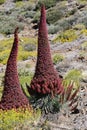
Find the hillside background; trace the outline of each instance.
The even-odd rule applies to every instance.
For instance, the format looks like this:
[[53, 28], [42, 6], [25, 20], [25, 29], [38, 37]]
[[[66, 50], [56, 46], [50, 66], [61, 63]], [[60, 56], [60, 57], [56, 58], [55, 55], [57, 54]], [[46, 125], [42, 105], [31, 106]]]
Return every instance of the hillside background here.
[[[1, 97], [3, 89], [3, 81], [7, 60], [12, 46], [13, 40], [13, 35], [14, 31], [17, 26], [19, 27], [19, 38], [20, 40], [19, 45], [18, 66], [18, 70], [20, 81], [20, 82], [25, 90], [25, 83], [31, 84], [30, 83], [31, 79], [34, 73], [36, 61], [37, 51], [38, 22], [40, 17], [40, 6], [42, 2], [44, 3], [46, 7], [47, 17], [47, 24], [49, 36], [49, 40], [51, 48], [51, 52], [55, 68], [57, 69], [59, 73], [64, 79], [67, 85], [71, 80], [75, 82], [75, 87], [79, 85], [80, 87], [81, 85], [79, 104], [80, 104], [78, 108], [80, 110], [78, 114], [70, 115], [71, 122], [70, 123], [67, 117], [66, 124], [68, 123], [69, 127], [66, 126], [65, 130], [68, 130], [71, 126], [71, 130], [87, 130], [87, 0], [0, 0], [0, 97]], [[65, 122], [65, 118], [61, 116], [61, 119], [58, 121], [64, 120]], [[52, 127], [52, 130], [56, 130], [58, 129], [57, 128], [53, 129]], [[72, 123], [73, 121], [74, 119], [74, 123]], [[63, 130], [60, 128], [59, 130]]]

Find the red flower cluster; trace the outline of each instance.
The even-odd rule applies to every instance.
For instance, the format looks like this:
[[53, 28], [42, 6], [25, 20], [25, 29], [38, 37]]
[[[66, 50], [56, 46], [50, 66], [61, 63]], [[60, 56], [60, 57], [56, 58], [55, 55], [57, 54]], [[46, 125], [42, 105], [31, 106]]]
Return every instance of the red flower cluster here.
[[56, 94], [64, 92], [63, 91], [62, 81], [59, 77], [57, 72], [54, 68], [52, 61], [50, 50], [50, 47], [48, 39], [48, 33], [46, 25], [46, 16], [45, 7], [46, 6], [42, 5], [41, 10], [41, 14], [39, 27], [38, 38], [38, 55], [37, 59], [36, 70], [33, 78], [30, 85], [31, 87], [32, 88], [28, 88], [29, 93], [31, 94], [35, 94], [35, 93], [43, 95], [46, 94], [54, 94], [52, 95]]
[[4, 89], [2, 97], [0, 104], [0, 109], [10, 109], [15, 108], [24, 107], [28, 106], [28, 100], [23, 93], [21, 89], [21, 88], [18, 77], [17, 68], [17, 62], [18, 46], [18, 28], [15, 29], [14, 37], [14, 41], [12, 49], [7, 63], [7, 66], [5, 74], [4, 87]]

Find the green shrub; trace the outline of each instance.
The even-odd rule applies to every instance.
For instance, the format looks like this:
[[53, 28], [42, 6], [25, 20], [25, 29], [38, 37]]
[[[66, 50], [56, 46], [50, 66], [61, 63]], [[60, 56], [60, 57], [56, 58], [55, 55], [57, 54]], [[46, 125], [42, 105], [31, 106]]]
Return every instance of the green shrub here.
[[73, 69], [71, 70], [65, 75], [63, 83], [64, 83], [64, 86], [68, 86], [70, 83], [70, 82], [74, 83], [74, 87], [76, 88], [80, 86], [80, 79], [82, 78], [82, 74], [81, 71], [80, 71], [76, 69]]
[[79, 56], [78, 58], [83, 61], [87, 56], [87, 53], [85, 51], [86, 47], [84, 50], [80, 51]]
[[55, 54], [53, 57], [53, 63], [56, 64], [64, 60], [64, 56], [59, 54]]
[[3, 4], [5, 1], [6, 0], [0, 0], [0, 4]]
[[60, 2], [56, 4], [57, 5], [47, 10], [47, 23], [50, 24], [56, 24], [54, 23], [65, 17], [67, 13], [68, 10], [66, 5], [66, 1], [62, 1], [60, 4]]
[[33, 11], [26, 11], [24, 15], [25, 18], [29, 18], [27, 17], [32, 18], [33, 18], [35, 14], [35, 12]]
[[76, 13], [77, 9], [76, 8], [72, 8], [74, 9], [70, 10], [69, 15], [74, 15]]
[[[0, 33], [7, 34], [13, 34], [14, 30], [14, 28], [18, 26], [19, 28], [19, 32], [24, 29], [25, 23], [25, 19], [24, 21], [25, 17], [24, 14], [29, 11], [25, 10], [29, 7], [23, 6], [25, 7], [18, 9], [20, 8], [15, 7], [17, 8], [7, 11], [3, 12], [5, 11], [1, 12], [0, 13]], [[30, 20], [26, 20], [27, 22]], [[22, 2], [25, 3], [27, 2]], [[31, 14], [32, 16], [32, 11]]]
[[16, 7], [21, 8], [24, 6], [24, 2], [20, 0], [18, 1], [16, 1]]
[[63, 30], [64, 31], [70, 29], [72, 27], [70, 23], [70, 21], [69, 21], [64, 18], [64, 19], [59, 20], [54, 24], [57, 28], [61, 28], [60, 29], [59, 31]]
[[54, 34], [61, 30], [61, 27], [59, 25], [55, 25], [51, 24], [52, 25], [48, 26], [48, 33], [50, 34]]
[[87, 50], [87, 42], [84, 42], [81, 46], [83, 50]]
[[64, 18], [62, 19], [61, 19], [56, 22], [55, 23], [48, 26], [48, 30], [49, 34], [55, 34], [55, 33], [63, 31], [68, 30], [73, 27], [72, 26], [70, 23], [70, 21], [69, 21]]
[[[17, 16], [13, 17], [14, 16], [9, 16], [7, 15], [6, 17], [6, 14], [4, 14], [0, 16], [0, 32], [7, 35], [9, 34], [13, 34], [14, 30], [14, 28], [18, 26], [19, 28], [19, 32], [21, 29], [22, 31], [24, 27], [24, 23], [19, 21], [19, 19], [17, 19]], [[15, 15], [15, 14], [14, 13], [14, 15]], [[16, 15], [17, 15], [17, 14], [16, 13]]]
[[58, 0], [39, 0], [36, 6], [36, 10], [40, 8], [42, 6], [40, 5], [44, 3], [47, 9], [56, 5], [57, 1]]
[[33, 22], [37, 23], [39, 20], [40, 15], [40, 11], [37, 11], [33, 19]]
[[77, 35], [75, 31], [76, 30], [71, 29], [69, 30], [65, 30], [67, 31], [63, 32], [56, 37], [53, 41], [54, 42], [61, 42], [62, 43], [67, 42], [71, 42], [77, 39]]
[[73, 27], [74, 30], [85, 30], [86, 29], [84, 24], [80, 23], [78, 24], [77, 24], [74, 26]]
[[60, 27], [60, 31], [64, 31], [67, 30], [72, 29], [72, 25], [77, 22], [76, 19], [77, 21], [77, 17], [72, 15], [73, 16], [71, 16], [67, 18], [68, 17], [63, 17], [62, 19], [58, 20], [54, 23], [55, 26], [59, 26]]
[[48, 10], [47, 15], [47, 23], [49, 24], [53, 24], [64, 16], [64, 11], [63, 13], [62, 9], [52, 8]]

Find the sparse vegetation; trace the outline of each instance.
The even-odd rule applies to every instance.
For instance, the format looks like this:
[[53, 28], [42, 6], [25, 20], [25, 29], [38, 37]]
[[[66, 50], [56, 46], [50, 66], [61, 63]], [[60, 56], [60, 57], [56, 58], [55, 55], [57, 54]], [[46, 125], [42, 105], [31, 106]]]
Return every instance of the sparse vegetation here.
[[[25, 60], [32, 56], [36, 57], [36, 55], [37, 55], [35, 50], [33, 46], [37, 47], [36, 46], [37, 42], [36, 38], [28, 38], [20, 37], [20, 41], [21, 40], [19, 44], [19, 48], [20, 52], [19, 50], [18, 60]], [[6, 64], [8, 56], [9, 56], [11, 47], [12, 45], [11, 44], [13, 39], [12, 38], [8, 38], [8, 39], [0, 41], [1, 42], [0, 51], [0, 63], [5, 64]], [[25, 47], [28, 46], [27, 48]]]
[[23, 1], [22, 0], [18, 0], [17, 2], [16, 0], [16, 7], [23, 7], [24, 5]]
[[30, 110], [28, 109], [25, 110], [21, 108], [17, 109], [19, 110], [11, 109], [13, 110], [10, 110], [6, 111], [8, 110], [4, 111], [0, 110], [0, 129], [3, 130], [12, 130], [19, 129], [17, 130], [27, 129], [31, 129], [33, 126], [34, 121], [39, 120], [39, 119], [41, 115], [41, 114], [40, 110], [39, 110], [35, 112], [31, 109]]
[[[4, 12], [0, 12], [0, 26], [1, 30], [0, 28], [0, 33], [7, 34], [5, 35], [13, 34], [14, 30], [15, 27], [19, 26], [20, 30], [19, 28], [19, 32], [21, 29], [22, 31], [24, 27], [24, 23], [23, 18], [21, 22], [20, 20], [20, 16], [19, 18], [18, 15], [16, 11], [14, 11], [14, 16], [10, 14], [13, 12], [9, 11], [8, 13]], [[20, 11], [19, 10], [19, 12], [20, 12]]]

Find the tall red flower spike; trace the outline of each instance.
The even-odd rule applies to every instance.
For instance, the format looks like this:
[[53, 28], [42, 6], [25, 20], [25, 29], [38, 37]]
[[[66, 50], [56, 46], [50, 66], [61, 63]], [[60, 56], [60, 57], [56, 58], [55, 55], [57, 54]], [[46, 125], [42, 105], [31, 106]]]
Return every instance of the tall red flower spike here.
[[2, 97], [0, 104], [0, 109], [6, 110], [7, 109], [17, 108], [22, 107], [27, 107], [28, 105], [28, 99], [26, 97], [23, 93], [21, 89], [18, 77], [17, 68], [17, 62], [18, 46], [18, 28], [16, 28], [14, 34], [14, 41], [12, 49], [7, 63], [7, 66], [5, 74], [4, 87], [4, 89]]
[[28, 90], [31, 95], [33, 95], [35, 93], [43, 95], [48, 94], [52, 94], [52, 95], [56, 94], [61, 93], [63, 92], [63, 88], [61, 79], [59, 77], [57, 72], [54, 68], [52, 61], [50, 50], [50, 46], [48, 40], [48, 33], [46, 23], [46, 14], [45, 7], [46, 6], [42, 5], [41, 10], [41, 14], [39, 26], [38, 37], [38, 52], [37, 61], [35, 73], [30, 85], [31, 87], [29, 88], [28, 86]]

